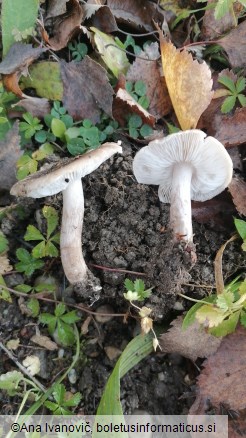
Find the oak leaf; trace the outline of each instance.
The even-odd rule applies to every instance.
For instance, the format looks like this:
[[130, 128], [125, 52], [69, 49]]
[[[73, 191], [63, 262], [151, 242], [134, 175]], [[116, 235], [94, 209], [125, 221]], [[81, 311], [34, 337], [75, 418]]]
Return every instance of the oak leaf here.
[[175, 48], [173, 44], [165, 40], [161, 31], [160, 32], [161, 53], [163, 69], [166, 82], [170, 97], [178, 120], [182, 129], [185, 130], [196, 128], [199, 118], [208, 106], [213, 96], [211, 72], [209, 68], [205, 62], [199, 64], [197, 60], [193, 60], [192, 55], [185, 50], [181, 51]]

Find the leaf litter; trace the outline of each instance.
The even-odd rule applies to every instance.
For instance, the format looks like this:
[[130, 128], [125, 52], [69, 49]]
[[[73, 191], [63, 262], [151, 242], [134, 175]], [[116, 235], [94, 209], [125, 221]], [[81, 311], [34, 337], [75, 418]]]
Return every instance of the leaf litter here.
[[[109, 80], [109, 75], [103, 67], [87, 55], [81, 62], [68, 62], [61, 60], [59, 64], [63, 91], [62, 101], [67, 111], [76, 120], [89, 118], [95, 123], [99, 122], [102, 110], [111, 117], [114, 115], [121, 125], [125, 125], [125, 115], [131, 112], [140, 115], [145, 122], [154, 126], [156, 121], [167, 115], [174, 124], [177, 118], [182, 129], [191, 129], [201, 125], [209, 134], [213, 135], [227, 147], [233, 147], [245, 144], [245, 108], [237, 108], [227, 115], [221, 114], [220, 109], [223, 98], [213, 99], [212, 80], [212, 64], [208, 65], [203, 60], [204, 49], [194, 50], [192, 55], [184, 48], [176, 47], [170, 42], [165, 41], [160, 31], [160, 37], [164, 78], [158, 58], [157, 43], [152, 43], [139, 53], [139, 57], [132, 61], [132, 57], [124, 54], [126, 79], [132, 81], [143, 80], [147, 87], [147, 96], [150, 102], [148, 111], [141, 108], [127, 92], [122, 82], [114, 90]], [[165, 351], [177, 351], [193, 360], [199, 357], [209, 357], [204, 363], [204, 368], [198, 380], [199, 393], [191, 411], [205, 412], [205, 404], [208, 397], [218, 413], [222, 404], [233, 410], [240, 410], [240, 416], [237, 423], [243, 422], [243, 412], [246, 408], [242, 392], [246, 388], [238, 382], [243, 381], [245, 336], [242, 329], [223, 339], [218, 350], [206, 333], [200, 334], [193, 328], [187, 345], [187, 332], [181, 333], [179, 318], [162, 338]], [[166, 14], [152, 2], [138, 0], [121, 2], [117, 0], [108, 0], [107, 4], [99, 1], [88, 1], [86, 5], [76, 0], [61, 1], [49, 0], [42, 33], [45, 43], [55, 51], [63, 50], [76, 34], [91, 44], [91, 34], [88, 26], [95, 26], [97, 34], [115, 32], [121, 25], [136, 31], [153, 31], [155, 27], [154, 21], [165, 27], [166, 23]], [[213, 10], [207, 10], [203, 18], [202, 35], [209, 40], [220, 37], [217, 42], [226, 51], [230, 65], [239, 68], [245, 67], [245, 21], [241, 21], [235, 29], [230, 30], [232, 22], [230, 14], [222, 18], [216, 30]], [[20, 76], [28, 73], [28, 67], [47, 50], [41, 47], [35, 48], [29, 44], [17, 43], [11, 47], [0, 67], [5, 87], [23, 98], [23, 92], [19, 85]], [[13, 174], [14, 164], [20, 153], [15, 124], [3, 143], [3, 149], [10, 145], [8, 153], [4, 152], [2, 164], [7, 179], [3, 181], [8, 190]], [[42, 116], [48, 110], [48, 99], [58, 98], [46, 89], [44, 99], [26, 98], [19, 103], [34, 115]], [[236, 175], [229, 188], [238, 213], [245, 216], [245, 181]], [[228, 201], [220, 200], [207, 202], [200, 217], [206, 223], [212, 218], [214, 209], [225, 209]], [[191, 18], [188, 23], [189, 30], [179, 27], [173, 32], [169, 18], [170, 34], [174, 41], [180, 30], [182, 37], [176, 41], [190, 41], [195, 30], [194, 22]], [[2, 257], [3, 274], [11, 268], [6, 257]], [[114, 58], [114, 51], [109, 56], [110, 63]], [[225, 36], [220, 36], [227, 30], [231, 31]], [[107, 35], [111, 43], [113, 35]], [[214, 89], [216, 90], [216, 79], [214, 79]], [[235, 392], [229, 389], [235, 386]], [[48, 348], [45, 341], [43, 347]], [[179, 14], [176, 10], [172, 14]], [[34, 88], [38, 94], [38, 87]], [[62, 93], [60, 88], [59, 99]]]

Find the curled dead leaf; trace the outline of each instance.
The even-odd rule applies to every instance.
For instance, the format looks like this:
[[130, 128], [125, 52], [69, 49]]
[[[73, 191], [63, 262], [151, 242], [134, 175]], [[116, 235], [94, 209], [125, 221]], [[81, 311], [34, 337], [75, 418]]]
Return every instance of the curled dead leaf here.
[[53, 351], [58, 349], [58, 345], [47, 336], [39, 335], [37, 334], [31, 337], [33, 338], [29, 339], [34, 343], [50, 351]]
[[208, 66], [205, 62], [200, 63], [196, 60], [193, 60], [192, 55], [185, 50], [182, 51], [176, 48], [171, 42], [167, 42], [164, 38], [163, 33], [159, 30], [162, 62], [166, 83], [175, 113], [182, 129], [185, 130], [196, 128], [199, 118], [208, 106], [211, 101], [213, 96], [211, 72]]
[[232, 180], [229, 186], [228, 187], [229, 192], [231, 193], [234, 205], [235, 205], [238, 212], [243, 215], [246, 216], [246, 183], [242, 178], [236, 177], [231, 179]]
[[141, 52], [139, 56], [146, 59], [137, 58], [130, 67], [127, 73], [127, 80], [134, 82], [141, 80], [145, 83], [147, 90], [146, 95], [149, 100], [148, 112], [157, 118], [160, 118], [168, 114], [171, 110], [172, 106], [166, 84], [165, 79], [161, 74], [158, 60], [160, 55], [157, 43], [152, 43]]
[[78, 0], [68, 0], [66, 3], [66, 12], [63, 14], [55, 18], [53, 28], [53, 32], [54, 36], [50, 38], [47, 33], [45, 29], [41, 26], [42, 36], [45, 41], [53, 50], [57, 51], [67, 46], [68, 42], [72, 39], [75, 34], [79, 32], [81, 23], [84, 17], [83, 10]]
[[113, 104], [113, 114], [114, 118], [118, 121], [121, 126], [125, 126], [126, 122], [126, 115], [130, 113], [134, 113], [139, 115], [142, 119], [144, 123], [148, 124], [153, 127], [155, 123], [155, 117], [147, 111], [133, 99], [133, 98], [125, 89], [119, 88], [114, 99]]
[[107, 4], [110, 9], [118, 22], [127, 24], [136, 29], [143, 28], [147, 31], [150, 31], [154, 29], [153, 23], [156, 22], [162, 23], [164, 15], [160, 9], [153, 3], [147, 0], [123, 0], [108, 0]]
[[184, 317], [180, 316], [172, 321], [172, 326], [166, 333], [162, 334], [159, 340], [162, 351], [166, 353], [177, 353], [195, 362], [197, 358], [201, 358], [208, 357], [216, 352], [221, 342], [221, 340], [205, 332], [205, 330], [200, 327], [198, 323], [195, 323], [191, 325], [185, 330], [182, 329], [183, 318]]

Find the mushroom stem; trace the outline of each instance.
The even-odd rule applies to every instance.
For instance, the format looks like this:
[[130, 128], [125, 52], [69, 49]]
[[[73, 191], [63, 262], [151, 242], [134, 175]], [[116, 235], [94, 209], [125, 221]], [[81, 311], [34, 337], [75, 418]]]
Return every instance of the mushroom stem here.
[[171, 197], [170, 214], [170, 222], [175, 236], [179, 239], [189, 242], [193, 241], [192, 221], [191, 212], [191, 187], [192, 169], [192, 165], [188, 163], [183, 162], [175, 164], [173, 168], [172, 181]]
[[83, 224], [84, 210], [84, 202], [83, 189], [81, 179], [79, 179], [69, 183], [67, 189], [63, 191], [63, 206], [62, 221], [60, 242], [61, 258], [64, 271], [67, 278], [70, 283], [73, 284], [80, 282], [84, 283], [87, 278], [87, 267], [84, 260], [82, 249], [81, 237]]

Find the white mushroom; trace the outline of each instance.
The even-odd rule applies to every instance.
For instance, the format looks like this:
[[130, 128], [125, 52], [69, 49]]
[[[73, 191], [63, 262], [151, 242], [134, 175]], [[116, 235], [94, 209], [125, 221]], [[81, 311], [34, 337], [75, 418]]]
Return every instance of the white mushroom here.
[[56, 194], [62, 191], [63, 195], [63, 207], [60, 246], [62, 263], [66, 277], [71, 284], [80, 283], [86, 287], [89, 271], [85, 263], [82, 251], [81, 240], [84, 212], [84, 199], [81, 178], [89, 174], [99, 167], [102, 163], [116, 153], [122, 153], [121, 142], [116, 143], [110, 142], [102, 145], [97, 149], [88, 152], [84, 155], [69, 159], [64, 159], [44, 170], [41, 170], [16, 183], [12, 188], [10, 192], [12, 195], [39, 198]]
[[175, 236], [180, 239], [191, 243], [193, 239], [191, 212], [191, 199], [197, 201], [204, 201], [212, 198], [224, 190], [230, 182], [232, 177], [233, 167], [232, 160], [224, 147], [219, 141], [212, 137], [207, 137], [203, 131], [197, 130], [190, 130], [173, 134], [164, 138], [152, 141], [147, 146], [142, 148], [136, 155], [133, 162], [133, 171], [138, 183], [159, 185], [158, 195], [161, 202], [170, 203], [170, 224]]

